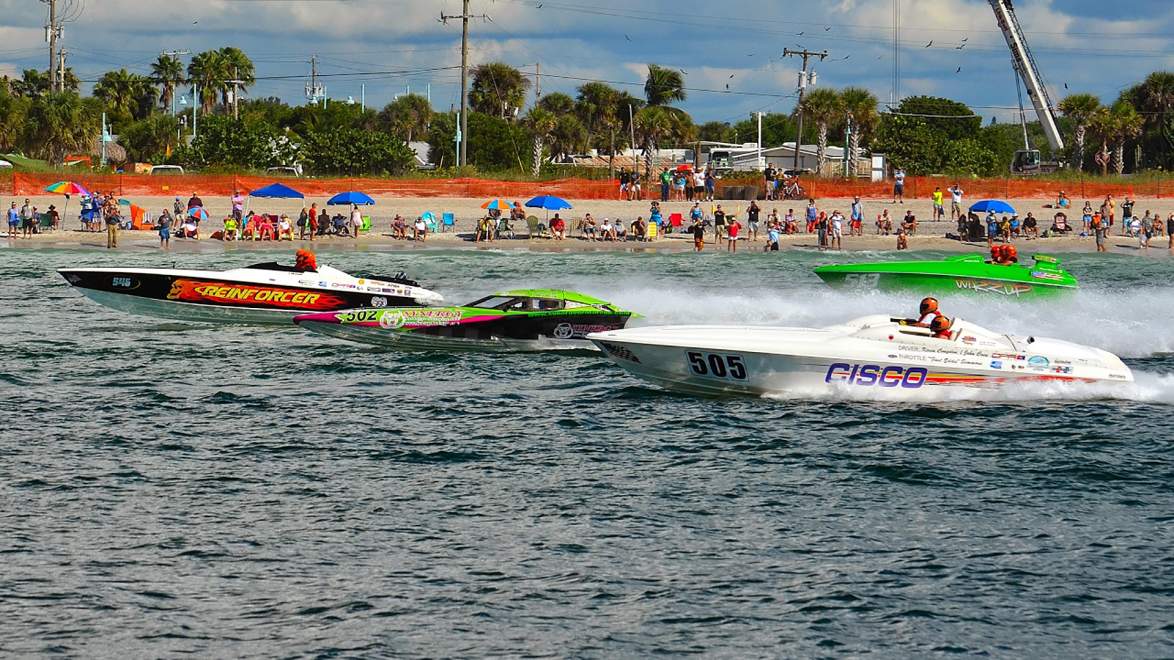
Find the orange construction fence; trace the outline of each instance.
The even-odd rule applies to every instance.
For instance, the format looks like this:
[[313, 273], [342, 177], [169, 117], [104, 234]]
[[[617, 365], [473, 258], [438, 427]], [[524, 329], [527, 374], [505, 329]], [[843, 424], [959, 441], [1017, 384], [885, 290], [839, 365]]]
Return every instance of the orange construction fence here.
[[[284, 183], [311, 197], [329, 196], [339, 192], [355, 190], [374, 195], [404, 197], [449, 197], [487, 199], [497, 197], [516, 199], [543, 193], [571, 199], [618, 199], [618, 182], [575, 178], [540, 182], [487, 180], [471, 178], [436, 179], [314, 178], [310, 179], [281, 179]], [[0, 176], [0, 195], [22, 196], [44, 194], [46, 186], [66, 178], [94, 191], [110, 192], [120, 196], [187, 196], [191, 194], [229, 196], [239, 189], [243, 194], [274, 182], [273, 178], [244, 175], [181, 175], [95, 174], [13, 173], [9, 176]], [[1162, 198], [1174, 195], [1174, 179], [1061, 181], [1043, 178], [994, 178], [980, 179], [932, 177], [907, 177], [904, 196], [909, 199], [928, 198], [936, 186], [945, 191], [956, 182], [964, 188], [968, 199], [995, 198], [1055, 198], [1062, 189], [1073, 199], [1091, 199], [1107, 195]], [[892, 182], [806, 177], [801, 180], [809, 195], [817, 198], [892, 198]], [[762, 187], [760, 178], [724, 178], [718, 182], [719, 197], [723, 188], [736, 185]], [[658, 195], [659, 186], [652, 182], [644, 190], [644, 199], [652, 199]]]

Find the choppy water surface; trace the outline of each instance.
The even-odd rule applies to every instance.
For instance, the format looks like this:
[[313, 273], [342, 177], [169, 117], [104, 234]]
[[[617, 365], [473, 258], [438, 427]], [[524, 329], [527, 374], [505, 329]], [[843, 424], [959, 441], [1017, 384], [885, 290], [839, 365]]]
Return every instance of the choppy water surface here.
[[[1148, 657], [1174, 655], [1174, 473], [1170, 422], [1174, 409], [1174, 260], [1073, 254], [1066, 261], [1085, 287], [1071, 299], [1025, 305], [946, 299], [946, 310], [991, 327], [1075, 339], [1126, 355], [1140, 382], [1124, 399], [1040, 389], [984, 401], [869, 402], [836, 400], [706, 399], [664, 393], [589, 355], [452, 355], [377, 351], [291, 330], [199, 326], [126, 316], [85, 301], [53, 273], [55, 266], [120, 264], [222, 268], [272, 259], [274, 253], [180, 254], [10, 250], [0, 253], [0, 387], [7, 404], [0, 441], [0, 650], [6, 655], [195, 655], [614, 656], [699, 653], [735, 657], [857, 654]], [[407, 271], [456, 303], [507, 286], [575, 287], [644, 313], [644, 323], [713, 322], [824, 324], [866, 313], [912, 312], [916, 299], [832, 292], [809, 273], [821, 255], [553, 254], [514, 252], [338, 252], [319, 259], [348, 271]]]

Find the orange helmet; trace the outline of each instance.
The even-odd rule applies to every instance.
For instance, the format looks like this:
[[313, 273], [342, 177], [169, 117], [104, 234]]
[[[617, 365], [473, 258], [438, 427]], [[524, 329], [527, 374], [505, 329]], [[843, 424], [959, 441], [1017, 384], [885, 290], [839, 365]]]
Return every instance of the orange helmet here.
[[939, 334], [949, 330], [952, 325], [952, 321], [947, 317], [940, 315], [935, 317], [931, 323], [930, 328], [935, 334]]
[[937, 299], [932, 297], [925, 297], [920, 303], [919, 309], [921, 314], [925, 314], [938, 311], [939, 307], [939, 303]]
[[312, 251], [305, 249], [299, 249], [296, 253], [295, 260], [296, 268], [303, 270], [317, 270], [316, 257]]
[[990, 249], [991, 260], [996, 262], [1001, 261], [1002, 245], [992, 245]]
[[1017, 260], [1017, 249], [1012, 245], [1006, 245], [1004, 250], [1005, 256], [1007, 261], [1013, 261]]

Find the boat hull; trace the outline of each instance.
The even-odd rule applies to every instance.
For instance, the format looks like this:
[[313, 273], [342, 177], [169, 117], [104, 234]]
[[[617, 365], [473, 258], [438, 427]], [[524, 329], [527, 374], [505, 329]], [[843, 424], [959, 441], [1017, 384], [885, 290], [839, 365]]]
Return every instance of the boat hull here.
[[710, 395], [728, 394], [818, 396], [847, 393], [857, 398], [894, 399], [916, 398], [918, 391], [963, 388], [995, 388], [1022, 382], [1132, 382], [1132, 374], [1115, 355], [1055, 340], [1031, 340], [1028, 348], [986, 347], [980, 337], [962, 347], [951, 347], [936, 338], [896, 337], [880, 343], [845, 340], [834, 332], [822, 330], [754, 328], [712, 328], [681, 326], [596, 333], [588, 337], [615, 363], [632, 374], [667, 389]]
[[1078, 288], [1075, 278], [1055, 264], [1055, 260], [1046, 257], [1050, 262], [1038, 262], [1031, 267], [1017, 264], [1001, 265], [986, 263], [978, 254], [937, 261], [887, 262], [825, 265], [815, 268], [814, 272], [828, 285], [837, 288], [889, 291], [909, 291], [941, 296], [949, 292], [979, 294], [1011, 298], [1052, 296], [1074, 291]]
[[630, 312], [550, 312], [516, 313], [465, 307], [439, 307], [424, 309], [365, 309], [295, 316], [294, 322], [309, 331], [349, 341], [394, 349], [444, 350], [469, 350], [511, 352], [555, 350], [597, 350], [585, 337], [592, 332], [622, 329], [630, 317]]
[[256, 273], [252, 281], [243, 281], [214, 272], [99, 269], [60, 269], [59, 273], [85, 296], [95, 302], [123, 312], [181, 321], [286, 325], [298, 314], [346, 309], [362, 306], [406, 306], [419, 304], [412, 295], [412, 288], [380, 282], [357, 284], [320, 279], [317, 273], [275, 274], [271, 281], [263, 281], [265, 273]]

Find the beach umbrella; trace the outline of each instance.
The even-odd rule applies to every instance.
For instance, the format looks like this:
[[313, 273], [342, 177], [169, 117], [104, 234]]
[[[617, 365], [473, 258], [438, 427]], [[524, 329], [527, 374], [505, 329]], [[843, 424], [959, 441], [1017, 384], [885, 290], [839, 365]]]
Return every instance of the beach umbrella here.
[[540, 195], [529, 200], [525, 203], [525, 207], [540, 208], [547, 210], [554, 210], [571, 209], [572, 205], [564, 199], [550, 195]]
[[117, 201], [118, 204], [122, 206], [133, 206], [131, 200], [124, 198], [119, 198]]
[[330, 205], [374, 205], [375, 201], [371, 197], [364, 193], [355, 191], [350, 191], [337, 194], [330, 198], [325, 204]]
[[972, 205], [969, 210], [976, 213], [983, 213], [987, 212], [1016, 214], [1015, 209], [1006, 201], [994, 199], [985, 199], [977, 202]]
[[482, 203], [480, 208], [487, 209], [506, 210], [510, 208], [511, 204], [507, 201], [497, 198]]
[[207, 221], [209, 216], [206, 210], [202, 207], [195, 207], [188, 209], [187, 216], [195, 219], [198, 221]]
[[79, 184], [74, 182], [66, 181], [59, 181], [46, 187], [46, 192], [65, 195], [66, 203], [60, 215], [64, 218], [67, 213], [68, 205], [71, 195], [90, 195], [89, 191]]
[[304, 199], [304, 194], [281, 183], [274, 183], [267, 186], [254, 190], [249, 193], [250, 197], [269, 198], [281, 198], [285, 199], [294, 198], [300, 198]]

